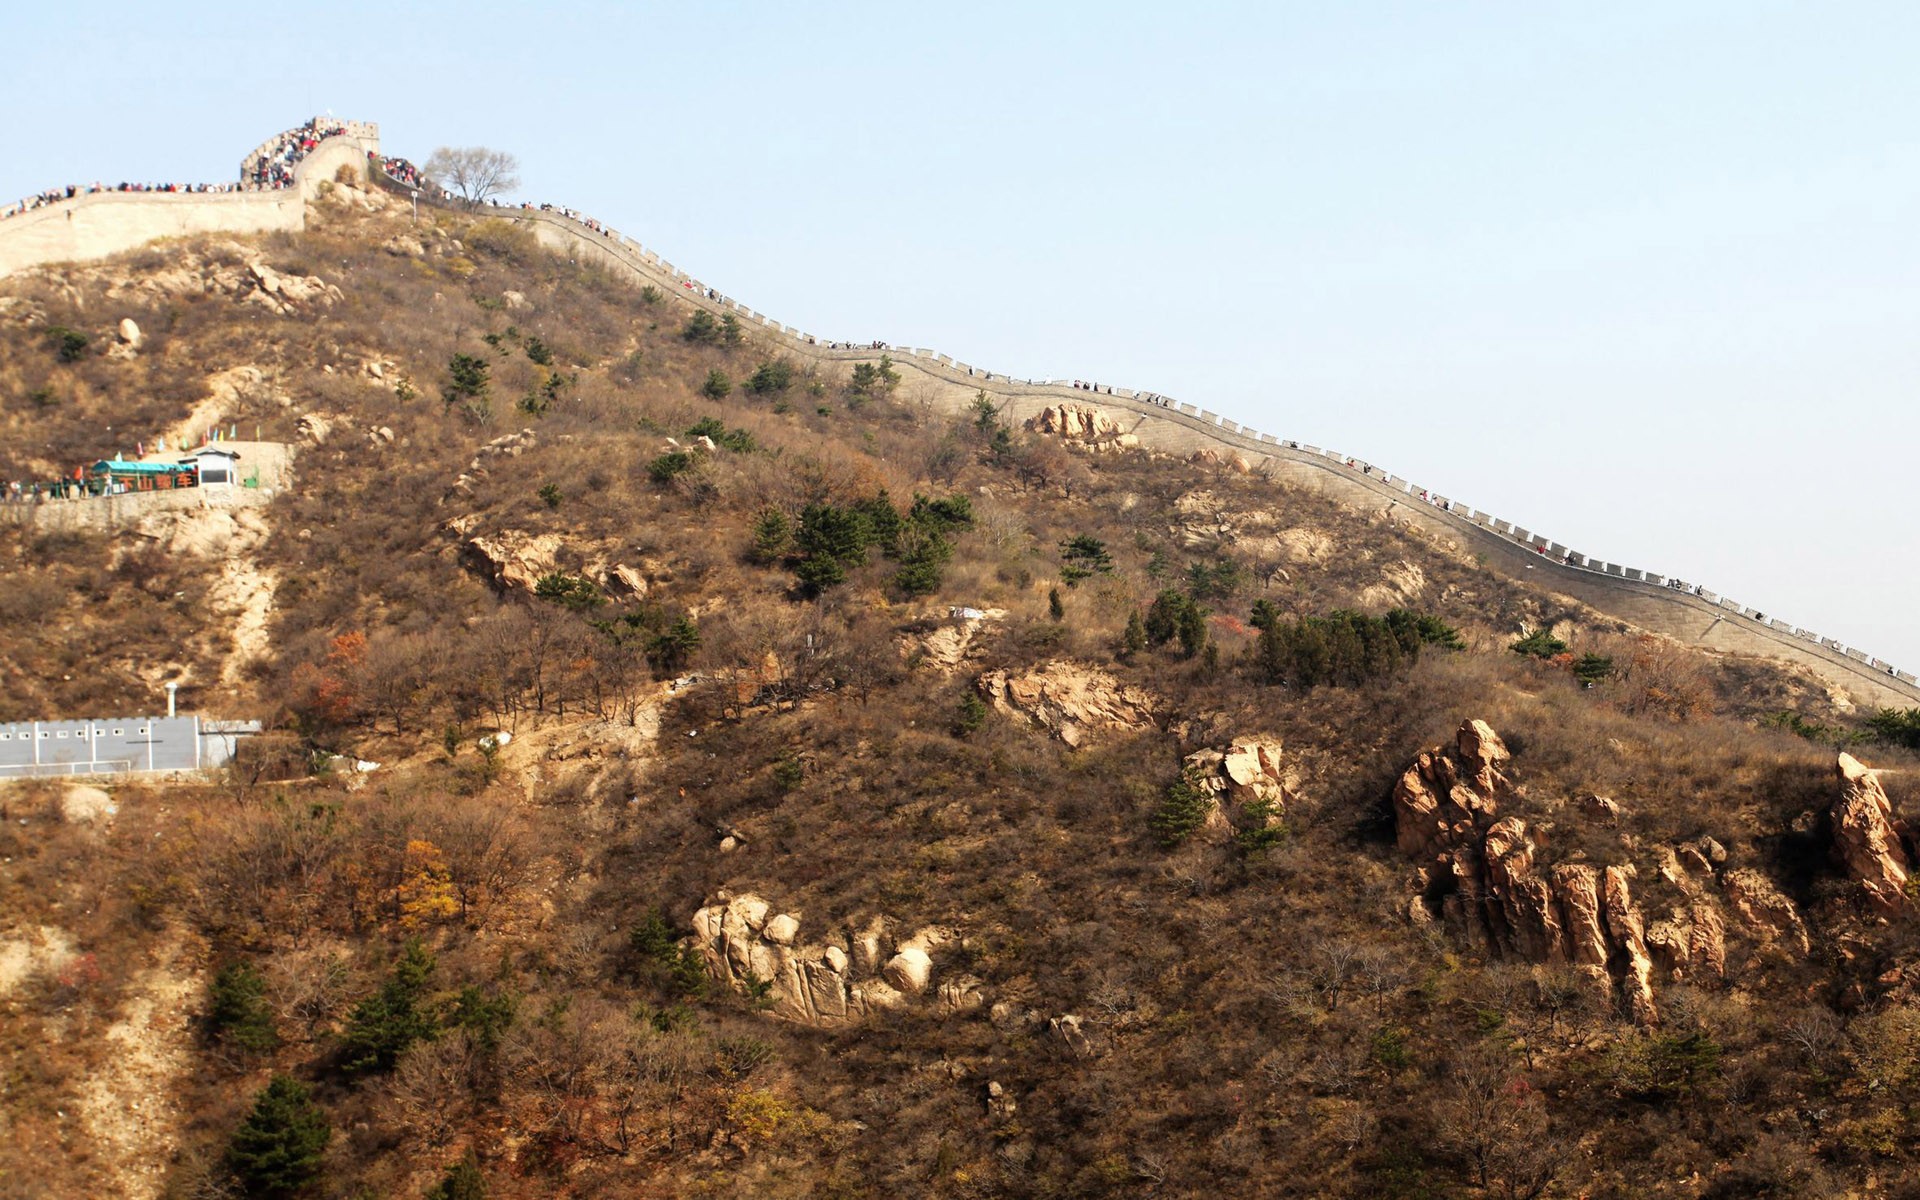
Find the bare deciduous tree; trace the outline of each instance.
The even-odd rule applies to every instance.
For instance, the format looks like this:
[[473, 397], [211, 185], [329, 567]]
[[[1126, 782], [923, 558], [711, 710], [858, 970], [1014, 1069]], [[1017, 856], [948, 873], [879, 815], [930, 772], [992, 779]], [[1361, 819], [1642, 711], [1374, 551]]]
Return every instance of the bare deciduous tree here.
[[424, 173], [431, 181], [457, 196], [470, 208], [479, 206], [494, 197], [517, 189], [520, 184], [517, 159], [512, 154], [483, 147], [440, 147], [434, 151], [424, 167]]

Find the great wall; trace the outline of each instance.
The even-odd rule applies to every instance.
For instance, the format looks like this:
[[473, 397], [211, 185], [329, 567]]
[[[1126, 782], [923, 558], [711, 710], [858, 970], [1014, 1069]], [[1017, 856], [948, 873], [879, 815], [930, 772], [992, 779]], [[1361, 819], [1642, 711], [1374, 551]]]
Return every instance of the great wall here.
[[[1096, 401], [1147, 449], [1186, 457], [1205, 449], [1244, 461], [1249, 470], [1321, 491], [1355, 506], [1382, 507], [1396, 519], [1441, 539], [1456, 539], [1487, 563], [1645, 630], [1715, 651], [1782, 659], [1802, 666], [1861, 705], [1903, 708], [1920, 705], [1920, 679], [1859, 650], [1667, 575], [1598, 560], [1336, 451], [1274, 438], [1189, 404], [1120, 387], [1100, 388]], [[216, 232], [243, 233], [304, 229], [306, 203], [345, 166], [362, 175], [380, 153], [377, 124], [347, 123], [296, 164], [293, 186], [279, 190], [208, 193], [94, 192], [0, 220], [0, 277], [36, 265], [103, 258], [164, 238]], [[732, 315], [760, 337], [800, 360], [849, 366], [888, 352], [901, 373], [918, 378], [923, 401], [953, 413], [965, 412], [983, 392], [1009, 417], [1022, 421], [1058, 404], [1086, 404], [1097, 395], [1066, 380], [1013, 379], [923, 348], [856, 346], [820, 339], [742, 305], [624, 235], [557, 209], [493, 205], [484, 212], [523, 224], [546, 246], [579, 262], [598, 264], [718, 316]], [[437, 194], [374, 171], [374, 183], [431, 205], [451, 206]]]

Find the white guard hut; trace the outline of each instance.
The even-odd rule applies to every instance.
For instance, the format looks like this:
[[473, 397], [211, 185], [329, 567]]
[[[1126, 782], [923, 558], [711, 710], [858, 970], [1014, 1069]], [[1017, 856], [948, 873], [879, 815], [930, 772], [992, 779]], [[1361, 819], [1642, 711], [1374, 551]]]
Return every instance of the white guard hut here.
[[233, 486], [239, 482], [238, 465], [239, 455], [233, 451], [217, 447], [208, 447], [189, 455], [182, 461], [195, 467], [199, 487], [220, 487]]

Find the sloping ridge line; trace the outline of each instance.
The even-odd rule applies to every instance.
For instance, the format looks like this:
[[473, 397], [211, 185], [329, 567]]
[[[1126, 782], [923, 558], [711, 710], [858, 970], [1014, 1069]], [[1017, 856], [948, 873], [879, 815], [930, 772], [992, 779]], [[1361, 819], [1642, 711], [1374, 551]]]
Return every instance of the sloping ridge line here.
[[[1711, 594], [1698, 595], [1656, 582], [1568, 564], [1542, 551], [1552, 545], [1543, 538], [1525, 544], [1459, 513], [1425, 501], [1404, 481], [1361, 472], [1342, 457], [1253, 434], [1190, 406], [1166, 407], [1120, 391], [1093, 393], [1066, 384], [1015, 380], [977, 370], [925, 349], [887, 349], [896, 367], [937, 385], [926, 399], [958, 414], [981, 392], [997, 400], [1003, 412], [1022, 420], [1060, 403], [1093, 404], [1138, 418], [1131, 430], [1147, 448], [1184, 455], [1207, 447], [1246, 457], [1255, 471], [1314, 486], [1353, 503], [1382, 505], [1398, 519], [1439, 537], [1462, 539], [1484, 558], [1523, 578], [1531, 571], [1542, 585], [1638, 627], [1707, 649], [1786, 659], [1847, 690], [1857, 700], [1892, 708], [1920, 705], [1920, 685], [1851, 656], [1845, 648], [1787, 632], [1750, 610]], [[576, 260], [610, 265], [714, 315], [734, 314], [754, 333], [798, 357], [825, 363], [871, 362], [879, 351], [867, 347], [842, 349], [818, 341], [693, 283], [691, 276], [612, 231], [596, 231], [571, 218], [548, 211], [504, 207], [484, 211], [529, 227], [543, 244]], [[411, 195], [411, 188], [383, 179], [391, 189]]]
[[[1184, 456], [1205, 448], [1247, 458], [1252, 470], [1325, 491], [1359, 507], [1384, 503], [1384, 511], [1443, 540], [1459, 538], [1483, 558], [1522, 578], [1532, 571], [1543, 585], [1635, 626], [1707, 649], [1783, 659], [1797, 663], [1866, 703], [1892, 707], [1920, 706], [1920, 680], [1887, 668], [1860, 651], [1776, 621], [1709, 592], [1680, 591], [1662, 576], [1572, 555], [1586, 566], [1560, 560], [1566, 548], [1488, 515], [1454, 507], [1399, 478], [1361, 470], [1342, 455], [1256, 433], [1191, 405], [1145, 399], [1120, 387], [1095, 394], [1061, 381], [1023, 381], [980, 370], [922, 348], [836, 348], [700, 286], [686, 273], [620, 234], [540, 209], [500, 208], [485, 210], [529, 227], [546, 247], [625, 272], [716, 315], [733, 315], [795, 356], [819, 362], [853, 364], [890, 352], [898, 368], [920, 377], [919, 398], [954, 413], [964, 412], [979, 392], [997, 399], [1003, 412], [1022, 421], [1055, 404], [1094, 404], [1136, 418], [1130, 431], [1148, 448]], [[121, 229], [93, 246], [18, 246], [24, 261], [10, 261], [7, 243], [36, 239], [0, 237], [0, 275], [37, 263], [107, 256], [161, 236], [215, 231], [175, 217], [166, 229]], [[128, 205], [161, 203], [174, 215], [200, 208], [220, 213], [208, 223], [228, 230], [238, 197], [270, 196], [279, 208], [283, 193], [82, 196], [74, 205], [126, 210]], [[366, 148], [377, 148], [377, 132], [370, 138], [342, 138], [300, 165], [298, 197], [304, 199], [343, 162], [365, 163]], [[376, 172], [373, 179], [389, 190], [411, 199], [414, 188]], [[301, 228], [304, 219], [277, 216], [264, 225]], [[423, 188], [419, 200], [439, 200]]]

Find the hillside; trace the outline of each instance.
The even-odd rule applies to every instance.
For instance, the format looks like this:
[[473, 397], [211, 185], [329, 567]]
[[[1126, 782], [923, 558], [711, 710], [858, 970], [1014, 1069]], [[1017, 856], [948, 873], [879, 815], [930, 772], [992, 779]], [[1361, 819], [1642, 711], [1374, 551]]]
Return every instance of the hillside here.
[[1559, 573], [1531, 572], [1462, 523], [1377, 498], [1374, 478], [1235, 461], [1233, 447], [1163, 442], [1126, 397], [962, 385], [881, 351], [811, 354], [726, 305], [558, 245], [551, 221], [410, 207], [346, 176], [314, 190], [299, 231], [203, 235], [0, 278], [0, 479], [37, 479], [223, 426], [264, 481], [235, 503], [123, 498], [0, 505], [0, 721], [148, 712], [171, 681], [185, 710], [267, 721], [236, 767], [211, 780], [0, 784], [1, 1197], [234, 1195], [229, 1147], [276, 1074], [300, 1081], [326, 1118], [309, 1194], [422, 1196], [465, 1160], [492, 1196], [1903, 1196], [1920, 1086], [1911, 886], [1914, 729], [1846, 658], [1678, 640]]

